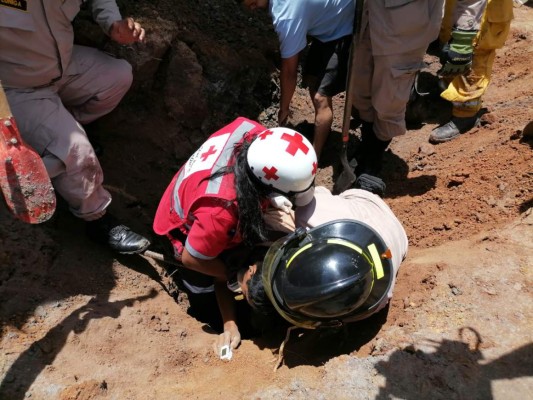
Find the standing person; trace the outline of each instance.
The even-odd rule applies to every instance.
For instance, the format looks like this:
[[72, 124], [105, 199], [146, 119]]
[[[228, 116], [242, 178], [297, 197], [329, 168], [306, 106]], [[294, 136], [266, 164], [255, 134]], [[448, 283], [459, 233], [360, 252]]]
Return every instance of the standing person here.
[[303, 70], [303, 82], [308, 88], [315, 111], [314, 134], [313, 145], [319, 158], [329, 134], [333, 120], [332, 97], [345, 90], [350, 45], [354, 19], [354, 0], [241, 0], [248, 9], [268, 9], [273, 21], [274, 28], [279, 38], [281, 55], [280, 86], [281, 91], [278, 123], [281, 127], [288, 121], [291, 100], [296, 87], [299, 57], [300, 53], [306, 48], [308, 35], [312, 39]]
[[439, 40], [443, 46], [442, 57], [443, 68], [439, 71], [448, 87], [441, 93], [441, 97], [452, 103], [452, 119], [446, 123], [433, 130], [429, 138], [430, 142], [436, 144], [452, 140], [475, 127], [479, 122], [482, 98], [490, 82], [496, 49], [503, 47], [510, 30], [510, 26], [513, 15], [513, 0], [446, 0], [445, 15], [441, 29]]
[[271, 202], [276, 207], [287, 209], [294, 205], [304, 205], [312, 199], [317, 165], [316, 155], [311, 144], [299, 133], [287, 128], [268, 129], [253, 121], [243, 118], [238, 118], [209, 137], [181, 168], [172, 180], [162, 197], [155, 216], [153, 227], [157, 234], [167, 236], [173, 247], [175, 257], [185, 266], [181, 271], [182, 282], [187, 289], [191, 307], [202, 307], [202, 294], [215, 293], [223, 323], [223, 331], [216, 343], [217, 352], [224, 346], [238, 347], [241, 335], [237, 326], [232, 292], [227, 287], [229, 263], [231, 259], [231, 251], [241, 244], [251, 244], [265, 240], [267, 234], [263, 219], [263, 212]]
[[392, 138], [406, 134], [405, 113], [411, 90], [416, 74], [424, 65], [423, 60], [427, 47], [438, 35], [443, 13], [443, 0], [366, 0], [364, 4], [361, 31], [361, 41], [357, 43], [353, 61], [355, 70], [354, 81], [353, 107], [358, 110], [361, 121], [361, 146], [360, 155], [356, 157], [358, 162], [356, 187], [363, 188], [382, 195], [386, 187], [380, 177], [383, 155]]
[[287, 214], [274, 211], [267, 214], [266, 222], [273, 229], [290, 234], [278, 240], [270, 247], [263, 261], [241, 270], [239, 274], [239, 282], [244, 295], [252, 306], [259, 312], [268, 313], [274, 308], [281, 316], [294, 325], [307, 328], [327, 326], [364, 319], [384, 308], [392, 297], [397, 273], [401, 263], [407, 254], [408, 242], [404, 228], [392, 211], [379, 196], [364, 190], [350, 189], [338, 195], [333, 195], [325, 187], [316, 187], [313, 200], [307, 205]]
[[[111, 201], [111, 195], [103, 186], [103, 172], [93, 149], [82, 126], [91, 122], [113, 110], [132, 84], [131, 66], [125, 61], [113, 58], [95, 49], [74, 44], [74, 34], [71, 22], [79, 12], [82, 1], [76, 0], [53, 1], [49, 0], [30, 1], [1, 1], [0, 6], [0, 77], [13, 113], [24, 140], [40, 154], [56, 191], [66, 200], [72, 213], [87, 222], [87, 232], [92, 239], [108, 245], [117, 252], [126, 254], [143, 252], [149, 245], [149, 241], [120, 223], [106, 211]], [[131, 18], [123, 19], [114, 0], [92, 0], [91, 5], [94, 18], [111, 39], [121, 44], [129, 44], [144, 40], [145, 33], [143, 28]]]

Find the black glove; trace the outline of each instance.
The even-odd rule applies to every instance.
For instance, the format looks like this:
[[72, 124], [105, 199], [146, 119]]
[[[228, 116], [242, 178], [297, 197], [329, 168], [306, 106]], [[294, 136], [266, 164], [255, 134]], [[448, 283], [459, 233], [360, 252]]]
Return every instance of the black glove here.
[[440, 59], [442, 67], [438, 72], [438, 75], [443, 76], [449, 76], [462, 74], [470, 70], [472, 64], [473, 52], [473, 42], [479, 31], [467, 31], [458, 29], [454, 29], [451, 34], [451, 40], [443, 47]]

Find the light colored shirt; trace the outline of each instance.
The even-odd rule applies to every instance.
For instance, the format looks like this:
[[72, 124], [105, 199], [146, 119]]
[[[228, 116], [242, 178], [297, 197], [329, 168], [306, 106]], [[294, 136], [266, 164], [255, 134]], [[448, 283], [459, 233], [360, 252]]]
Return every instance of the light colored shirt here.
[[[80, 6], [86, 1], [78, 0], [31, 0], [20, 2], [2, 2], [0, 9], [0, 78], [5, 88], [31, 88], [49, 84], [60, 79], [70, 65], [74, 41], [74, 34], [71, 22], [80, 10]], [[103, 30], [108, 33], [112, 23], [122, 19], [115, 0], [90, 0], [93, 17]]]
[[295, 213], [286, 214], [278, 210], [269, 212], [265, 216], [265, 222], [271, 229], [283, 232], [293, 232], [297, 226], [310, 229], [331, 221], [342, 219], [349, 219], [365, 223], [376, 231], [390, 250], [392, 255], [393, 281], [387, 295], [374, 312], [379, 312], [389, 302], [392, 297], [397, 273], [402, 261], [406, 256], [408, 248], [408, 240], [403, 226], [388, 206], [379, 196], [361, 189], [350, 189], [338, 195], [332, 195], [328, 188], [317, 186], [315, 190], [314, 198], [308, 205], [297, 208]]
[[288, 58], [297, 54], [306, 47], [308, 35], [322, 42], [328, 42], [352, 34], [355, 8], [353, 0], [269, 0], [269, 10], [273, 20], [274, 27], [280, 42], [281, 58]]

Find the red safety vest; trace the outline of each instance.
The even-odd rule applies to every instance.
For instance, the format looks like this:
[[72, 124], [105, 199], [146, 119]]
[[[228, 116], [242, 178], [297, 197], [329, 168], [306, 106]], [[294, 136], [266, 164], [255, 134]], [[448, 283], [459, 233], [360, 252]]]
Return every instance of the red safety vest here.
[[236, 226], [238, 222], [237, 205], [235, 201], [236, 195], [233, 174], [227, 174], [214, 179], [206, 179], [221, 168], [232, 165], [234, 161], [232, 156], [235, 144], [240, 143], [246, 134], [255, 135], [267, 129], [254, 121], [241, 117], [213, 134], [202, 145], [188, 160], [181, 168], [175, 176], [167, 189], [160, 203], [154, 222], [154, 229], [156, 233], [163, 235], [176, 228], [180, 230], [187, 235], [194, 220], [190, 211], [199, 200], [209, 197], [219, 199], [222, 205], [234, 211]]

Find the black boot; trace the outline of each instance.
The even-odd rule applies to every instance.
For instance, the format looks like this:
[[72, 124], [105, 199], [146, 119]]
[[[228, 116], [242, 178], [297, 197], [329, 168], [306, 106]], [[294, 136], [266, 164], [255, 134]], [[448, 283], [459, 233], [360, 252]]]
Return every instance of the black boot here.
[[477, 114], [471, 117], [463, 117], [465, 118], [454, 117], [447, 123], [433, 130], [429, 138], [429, 142], [435, 144], [446, 142], [451, 140], [470, 130], [479, 124], [480, 118]]
[[107, 245], [116, 252], [123, 254], [136, 254], [141, 253], [149, 247], [150, 243], [148, 239], [132, 231], [127, 227], [121, 223], [107, 212], [103, 217], [94, 221], [87, 222], [87, 233], [90, 238], [96, 242]]
[[377, 138], [373, 130], [373, 123], [363, 121], [361, 129], [361, 141], [360, 154], [358, 158], [358, 166], [356, 170], [357, 179], [354, 187], [366, 190], [379, 195], [383, 196], [385, 189], [385, 184], [379, 176], [382, 168], [383, 156], [391, 140], [386, 141], [382, 141]]

